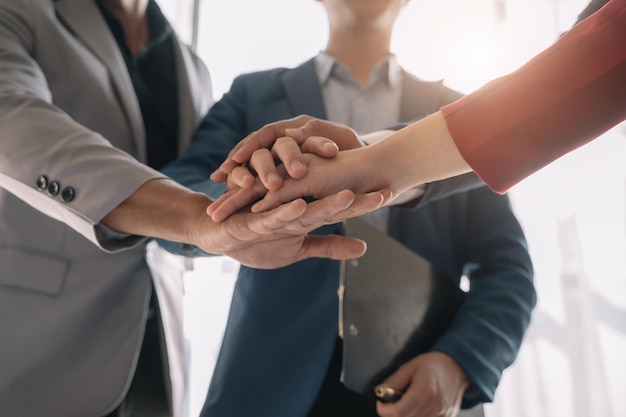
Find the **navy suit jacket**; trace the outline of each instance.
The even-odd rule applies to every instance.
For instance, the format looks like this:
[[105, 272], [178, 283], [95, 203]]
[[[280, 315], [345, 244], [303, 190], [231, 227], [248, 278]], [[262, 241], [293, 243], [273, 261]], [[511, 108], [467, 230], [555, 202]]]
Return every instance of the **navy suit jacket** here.
[[[457, 361], [471, 379], [471, 385], [464, 397], [464, 407], [491, 400], [503, 369], [512, 363], [518, 351], [535, 303], [532, 267], [523, 233], [511, 210], [507, 196], [498, 195], [470, 180], [475, 188], [411, 208], [391, 208], [389, 233], [430, 261], [450, 279], [458, 281], [462, 274], [471, 275], [471, 289], [455, 321], [432, 349], [448, 353]], [[242, 267], [236, 284], [224, 339], [202, 415], [222, 417], [276, 416], [307, 417], [324, 378], [337, 339], [339, 262], [326, 259], [310, 259], [280, 269], [264, 270]], [[235, 144], [249, 133], [268, 123], [305, 113], [320, 118], [326, 117], [319, 83], [312, 60], [294, 69], [278, 69], [243, 75], [235, 80], [230, 91], [214, 105], [201, 125], [187, 153], [164, 171], [180, 182], [216, 197], [223, 191], [223, 186], [206, 180]], [[457, 98], [459, 94], [437, 82], [423, 82], [405, 73], [401, 119], [409, 121], [437, 111], [443, 105]], [[316, 234], [343, 233], [342, 224], [318, 228]], [[443, 195], [446, 187], [433, 184], [428, 191], [428, 195]]]

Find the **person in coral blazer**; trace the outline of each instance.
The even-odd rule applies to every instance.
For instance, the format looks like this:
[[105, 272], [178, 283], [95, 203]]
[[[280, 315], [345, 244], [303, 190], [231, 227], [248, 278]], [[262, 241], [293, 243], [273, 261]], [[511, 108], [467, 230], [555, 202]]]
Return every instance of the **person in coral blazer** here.
[[[305, 161], [299, 152], [281, 154], [286, 165], [296, 160], [309, 165], [303, 180], [293, 179], [271, 186], [271, 191], [252, 209], [261, 211], [300, 195], [304, 188], [308, 195], [322, 196], [336, 189], [350, 188], [355, 191], [390, 189], [395, 196], [419, 184], [440, 180], [473, 171], [493, 190], [503, 193], [520, 181], [563, 155], [587, 143], [626, 119], [626, 0], [611, 0], [599, 10], [576, 25], [556, 42], [513, 73], [493, 81], [433, 114], [389, 136], [374, 146], [341, 152], [336, 160], [322, 160], [308, 155]], [[247, 162], [259, 148], [270, 146], [277, 136], [291, 135], [300, 144], [309, 136], [320, 134], [318, 121], [297, 129], [288, 131], [280, 124], [267, 125], [238, 145], [215, 173], [215, 178], [223, 179], [242, 163]], [[247, 204], [249, 191], [242, 189], [210, 207], [216, 219], [223, 219], [235, 208]], [[274, 167], [255, 167], [264, 186], [269, 188], [268, 173], [276, 171]], [[375, 174], [357, 167], [374, 165], [382, 167]]]

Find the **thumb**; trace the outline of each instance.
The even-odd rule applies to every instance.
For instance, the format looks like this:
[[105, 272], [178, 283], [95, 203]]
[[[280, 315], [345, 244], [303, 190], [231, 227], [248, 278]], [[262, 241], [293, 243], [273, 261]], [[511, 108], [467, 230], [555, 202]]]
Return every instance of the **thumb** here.
[[320, 258], [327, 258], [337, 260], [344, 260], [357, 258], [362, 256], [366, 250], [366, 243], [361, 240], [337, 235], [319, 236], [308, 235], [303, 243], [300, 256], [300, 260], [313, 257]]

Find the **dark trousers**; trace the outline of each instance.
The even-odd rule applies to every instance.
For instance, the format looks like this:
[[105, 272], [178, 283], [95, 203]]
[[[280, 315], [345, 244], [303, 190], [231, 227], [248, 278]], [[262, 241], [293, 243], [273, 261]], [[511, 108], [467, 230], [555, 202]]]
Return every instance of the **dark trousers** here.
[[348, 389], [340, 382], [340, 378], [342, 363], [342, 341], [338, 337], [331, 361], [323, 384], [319, 393], [316, 401], [308, 417], [378, 417], [376, 410], [376, 400], [356, 393]]
[[145, 333], [137, 366], [129, 391], [120, 405], [111, 413], [104, 417], [171, 417], [165, 385], [165, 376], [163, 358], [163, 352], [161, 348], [161, 325], [155, 291], [153, 291], [150, 302], [150, 308]]

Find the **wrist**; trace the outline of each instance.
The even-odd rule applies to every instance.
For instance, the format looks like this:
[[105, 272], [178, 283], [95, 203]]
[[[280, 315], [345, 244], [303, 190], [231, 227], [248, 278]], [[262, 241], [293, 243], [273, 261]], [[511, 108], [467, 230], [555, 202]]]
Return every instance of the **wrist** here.
[[130, 196], [107, 215], [101, 222], [110, 228], [119, 232], [143, 236], [160, 238], [177, 242], [192, 243], [193, 231], [201, 215], [208, 216], [205, 209], [211, 201], [206, 195], [194, 192], [169, 179], [156, 179], [147, 182], [140, 187]]
[[395, 197], [397, 191], [392, 188], [394, 178], [392, 168], [386, 166], [388, 160], [387, 156], [378, 152], [380, 147], [378, 143], [368, 146], [350, 151], [350, 162], [346, 162], [350, 168], [350, 172], [352, 176], [355, 187], [353, 191], [360, 193], [364, 193], [385, 190], [391, 190]]
[[207, 226], [214, 223], [206, 211], [207, 207], [213, 201], [205, 194], [189, 191], [180, 195], [178, 199], [173, 200], [170, 211], [170, 214], [166, 216], [168, 223], [167, 229], [173, 236], [173, 238], [168, 239], [197, 246], [208, 252], [206, 245]]

